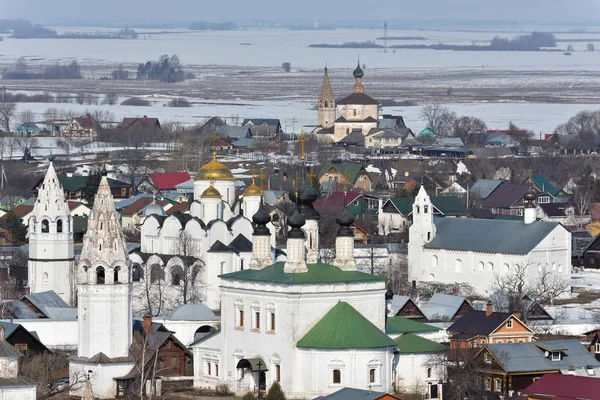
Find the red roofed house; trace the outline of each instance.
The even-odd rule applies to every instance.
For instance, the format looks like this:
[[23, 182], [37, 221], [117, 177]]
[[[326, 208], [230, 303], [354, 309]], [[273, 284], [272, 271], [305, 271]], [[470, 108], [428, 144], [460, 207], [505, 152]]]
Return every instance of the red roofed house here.
[[[152, 197], [142, 197], [119, 211], [121, 218], [121, 225], [125, 231], [133, 231], [135, 227], [141, 222], [140, 217], [146, 206], [152, 203], [153, 201]], [[158, 200], [154, 202], [164, 209], [172, 203], [162, 200]]]
[[97, 121], [89, 114], [74, 118], [71, 121], [63, 131], [60, 135], [65, 136], [80, 137], [84, 138], [95, 139], [97, 138], [99, 125]]
[[530, 400], [548, 400], [552, 399], [561, 400], [600, 399], [600, 380], [596, 377], [590, 377], [573, 375], [545, 374], [522, 391], [522, 394], [526, 396], [525, 399]]
[[188, 172], [166, 172], [162, 173], [151, 173], [148, 178], [143, 180], [138, 187], [138, 192], [143, 192], [154, 191], [163, 192], [169, 190], [176, 190], [176, 185], [189, 181], [191, 178]]

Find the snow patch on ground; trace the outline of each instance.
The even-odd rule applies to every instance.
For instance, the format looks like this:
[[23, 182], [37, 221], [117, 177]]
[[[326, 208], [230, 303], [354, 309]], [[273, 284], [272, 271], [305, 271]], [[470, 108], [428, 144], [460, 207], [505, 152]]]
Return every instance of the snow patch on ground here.
[[376, 173], [381, 174], [381, 170], [379, 168], [375, 167], [372, 165], [368, 165], [365, 169], [367, 170], [365, 171], [372, 173]]
[[457, 163], [457, 167], [456, 171], [457, 175], [464, 174], [470, 174], [470, 172], [466, 166], [462, 161], [460, 161]]

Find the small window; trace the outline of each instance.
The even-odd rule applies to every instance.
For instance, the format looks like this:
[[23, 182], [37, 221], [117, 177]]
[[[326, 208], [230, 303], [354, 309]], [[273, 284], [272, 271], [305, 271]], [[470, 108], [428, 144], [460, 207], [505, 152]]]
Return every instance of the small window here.
[[341, 384], [341, 371], [338, 369], [334, 369], [333, 372], [333, 384]]
[[15, 349], [21, 351], [27, 351], [28, 349], [28, 344], [26, 343], [18, 343], [14, 345]]
[[427, 368], [427, 378], [431, 378], [432, 376], [432, 368]]
[[276, 382], [280, 382], [281, 380], [281, 369], [280, 365], [275, 365], [275, 380]]
[[517, 216], [523, 216], [524, 210], [522, 209], [517, 209]]
[[260, 328], [260, 311], [256, 311], [255, 314], [255, 322], [254, 329], [259, 330]]
[[275, 324], [276, 320], [275, 319], [275, 314], [276, 313], [272, 312], [270, 314], [270, 321], [269, 330], [271, 331], [275, 331]]
[[127, 196], [127, 188], [121, 188], [121, 196], [122, 198], [126, 198]]
[[597, 342], [595, 345], [595, 352], [596, 354], [600, 354], [600, 342]]
[[44, 272], [43, 275], [43, 282], [48, 282], [48, 280], [49, 276], [47, 272]]
[[138, 264], [134, 264], [132, 272], [132, 280], [135, 282], [139, 282], [141, 278], [142, 274], [142, 270], [140, 265]]
[[176, 272], [172, 274], [172, 285], [177, 286], [181, 285], [180, 284], [181, 278], [179, 273]]
[[207, 362], [207, 375], [210, 375], [208, 376], [212, 375], [211, 363], [209, 362]]
[[214, 367], [215, 371], [215, 376], [218, 377], [219, 375], [219, 365], [217, 364], [214, 365], [215, 369]]
[[495, 378], [494, 381], [494, 392], [501, 392], [502, 390], [502, 380], [499, 378]]
[[428, 205], [424, 205], [424, 213], [427, 214], [428, 212]]
[[241, 328], [245, 327], [244, 326], [244, 310], [240, 309], [238, 311], [238, 317], [237, 326]]
[[96, 284], [104, 284], [105, 282], [105, 271], [103, 267], [98, 267], [96, 270]]
[[486, 377], [484, 383], [485, 387], [484, 385], [485, 390], [490, 391], [491, 391], [492, 387], [492, 379], [488, 377]]
[[240, 270], [243, 271], [244, 269], [244, 261], [242, 258], [240, 261]]
[[542, 196], [538, 198], [538, 203], [543, 203], [541, 204], [550, 203], [550, 197], [548, 196]]
[[374, 383], [376, 382], [375, 377], [376, 379], [376, 370], [373, 368], [369, 370], [369, 383]]
[[49, 221], [45, 219], [43, 220], [42, 221], [42, 233], [48, 233], [49, 231]]
[[508, 328], [512, 328], [513, 327], [513, 323], [512, 319], [509, 319], [506, 323], [506, 327]]
[[63, 223], [61, 219], [58, 219], [57, 222], [57, 233], [62, 233], [63, 231]]
[[561, 352], [553, 352], [552, 351], [551, 356], [552, 361], [560, 361], [562, 359], [562, 355]]

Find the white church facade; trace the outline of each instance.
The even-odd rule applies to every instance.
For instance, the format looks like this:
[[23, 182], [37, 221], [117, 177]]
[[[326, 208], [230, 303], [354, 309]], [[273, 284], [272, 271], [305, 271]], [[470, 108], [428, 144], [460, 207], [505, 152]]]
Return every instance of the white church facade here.
[[528, 194], [523, 220], [493, 220], [462, 218], [444, 218], [434, 219], [432, 203], [426, 191], [421, 188], [413, 205], [413, 224], [409, 229], [408, 261], [409, 267], [409, 279], [419, 282], [432, 281], [449, 284], [460, 282], [470, 284], [479, 295], [489, 295], [496, 277], [510, 277], [518, 271], [524, 270], [529, 280], [534, 280], [547, 273], [565, 281], [570, 285], [571, 273], [571, 233], [559, 223], [536, 221], [535, 197], [533, 193]]
[[191, 344], [194, 354], [194, 386], [201, 387], [227, 383], [239, 394], [249, 391], [264, 390], [274, 382], [279, 382], [289, 398], [309, 398], [333, 392], [345, 386], [383, 391], [392, 391], [395, 342], [384, 333], [386, 319], [385, 278], [357, 271], [353, 256], [352, 218], [346, 213], [337, 220], [341, 226], [336, 239], [336, 258], [332, 265], [308, 259], [309, 250], [308, 235], [303, 229], [307, 220], [304, 215], [312, 219], [312, 191], [306, 187], [298, 193], [298, 207], [287, 220], [291, 228], [288, 234], [286, 262], [276, 262], [270, 258], [262, 243], [270, 240], [268, 228], [269, 216], [262, 207], [254, 218], [253, 251], [250, 269], [221, 275], [221, 329]]

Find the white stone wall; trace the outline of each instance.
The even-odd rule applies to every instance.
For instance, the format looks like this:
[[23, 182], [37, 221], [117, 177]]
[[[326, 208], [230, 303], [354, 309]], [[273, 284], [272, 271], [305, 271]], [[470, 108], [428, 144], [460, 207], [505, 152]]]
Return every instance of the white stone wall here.
[[[392, 366], [393, 348], [384, 348], [380, 349], [356, 350], [349, 351], [343, 350], [339, 351], [315, 349], [297, 349], [297, 359], [298, 371], [311, 371], [311, 373], [299, 373], [293, 384], [293, 393], [298, 398], [309, 398], [334, 392], [344, 387], [349, 387], [377, 391], [387, 392], [392, 390]], [[333, 383], [333, 369], [340, 370], [341, 380], [339, 384]], [[375, 383], [370, 382], [370, 369], [375, 369]]]
[[334, 141], [336, 142], [342, 139], [352, 132], [353, 129], [360, 129], [364, 136], [372, 129], [377, 127], [377, 122], [355, 122], [349, 121], [347, 122], [336, 122], [334, 125]]
[[82, 361], [70, 361], [69, 368], [70, 383], [72, 387], [69, 394], [72, 396], [82, 396], [85, 382], [89, 373], [94, 398], [99, 399], [111, 399], [115, 398], [116, 392], [116, 381], [112, 378], [126, 375], [136, 364], [131, 362], [123, 363], [97, 364], [89, 363]]
[[109, 357], [124, 357], [128, 355], [130, 345], [132, 341], [132, 293], [130, 284], [91, 284], [78, 286], [79, 347], [78, 352], [78, 357], [92, 357], [101, 351]]
[[36, 386], [23, 386], [21, 387], [0, 387], [0, 400], [36, 400]]
[[[76, 319], [70, 320], [33, 319], [19, 319], [17, 322], [30, 332], [36, 332], [40, 340], [44, 345], [52, 350], [73, 350], [77, 349], [78, 343], [78, 322]], [[6, 322], [9, 320], [3, 320]]]
[[[429, 353], [415, 353], [413, 354], [399, 354], [396, 358], [396, 366], [395, 377], [396, 387], [404, 391], [412, 392], [416, 392], [420, 394], [427, 394], [429, 383], [436, 384], [445, 377], [445, 372], [440, 364], [431, 365], [430, 357], [443, 357], [440, 355], [433, 355]], [[431, 372], [431, 376], [428, 378], [428, 368]]]
[[344, 117], [348, 121], [362, 121], [369, 117], [371, 117], [377, 120], [379, 111], [377, 104], [369, 105], [356, 105], [345, 104], [341, 105], [337, 105], [336, 110], [336, 118]]

